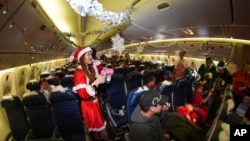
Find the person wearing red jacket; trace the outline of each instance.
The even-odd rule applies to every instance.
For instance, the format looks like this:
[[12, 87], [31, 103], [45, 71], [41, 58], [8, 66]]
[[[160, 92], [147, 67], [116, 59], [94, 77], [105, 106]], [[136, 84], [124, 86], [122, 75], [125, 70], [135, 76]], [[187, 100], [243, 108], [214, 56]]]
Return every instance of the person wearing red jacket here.
[[98, 97], [96, 94], [96, 88], [101, 84], [105, 82], [106, 76], [107, 75], [99, 75], [98, 70], [94, 69], [92, 53], [92, 49], [89, 47], [82, 46], [77, 49], [74, 54], [74, 58], [78, 61], [80, 65], [76, 68], [74, 75], [74, 85], [73, 89], [79, 96], [81, 100], [81, 109], [82, 113], [85, 123], [86, 127], [89, 132], [93, 132], [93, 137], [97, 140], [103, 140], [107, 141], [110, 140], [108, 134], [106, 130], [106, 121], [103, 116], [101, 110]]

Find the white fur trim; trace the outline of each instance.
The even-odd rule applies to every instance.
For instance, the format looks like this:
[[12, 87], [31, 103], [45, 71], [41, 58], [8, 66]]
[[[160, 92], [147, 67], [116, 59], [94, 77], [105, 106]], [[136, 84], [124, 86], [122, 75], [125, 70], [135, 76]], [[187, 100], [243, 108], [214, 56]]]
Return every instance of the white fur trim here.
[[77, 60], [79, 61], [82, 55], [87, 52], [91, 51], [93, 50], [89, 47], [87, 47], [85, 48], [79, 52], [77, 56]]
[[86, 88], [86, 84], [79, 84], [73, 87], [73, 91], [77, 91], [77, 90], [82, 88]]
[[90, 96], [94, 96], [96, 92], [95, 92], [94, 88], [90, 85], [89, 84], [86, 88], [86, 90]]
[[102, 126], [98, 128], [90, 128], [87, 130], [91, 132], [92, 131], [94, 131], [99, 132], [105, 129], [106, 127], [106, 120], [103, 125], [104, 126]]

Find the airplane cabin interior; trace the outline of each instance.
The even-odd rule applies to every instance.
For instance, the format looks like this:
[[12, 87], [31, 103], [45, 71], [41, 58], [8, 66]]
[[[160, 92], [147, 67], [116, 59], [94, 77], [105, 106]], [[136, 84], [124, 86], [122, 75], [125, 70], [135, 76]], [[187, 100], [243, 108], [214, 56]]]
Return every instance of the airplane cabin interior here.
[[[39, 79], [43, 76], [49, 77], [56, 74], [60, 77], [60, 82], [56, 82], [52, 79], [46, 78], [51, 84], [62, 85], [72, 90], [74, 70], [76, 66], [72, 57], [78, 47], [84, 46], [94, 48], [97, 52], [97, 58], [101, 58], [105, 68], [112, 68], [114, 72], [111, 77], [111, 81], [104, 84], [100, 97], [100, 105], [107, 121], [108, 131], [113, 140], [129, 141], [130, 124], [131, 106], [133, 111], [137, 103], [128, 103], [144, 92], [135, 90], [136, 86], [143, 87], [147, 76], [133, 70], [141, 70], [148, 63], [155, 67], [146, 74], [154, 74], [157, 84], [164, 80], [164, 74], [166, 70], [174, 71], [179, 58], [180, 52], [185, 52], [184, 58], [191, 68], [184, 80], [176, 81], [174, 88], [165, 91], [172, 94], [167, 96], [173, 99], [180, 99], [184, 101], [171, 101], [173, 105], [171, 109], [174, 113], [179, 106], [183, 106], [193, 96], [197, 83], [197, 75], [199, 67], [206, 62], [206, 58], [211, 58], [213, 63], [216, 67], [223, 60], [225, 67], [231, 74], [242, 69], [243, 65], [248, 64], [248, 76], [250, 82], [250, 60], [249, 56], [250, 50], [250, 15], [249, 11], [250, 1], [230, 0], [141, 0], [9, 0], [0, 0], [0, 99], [1, 103], [0, 110], [0, 141], [10, 141], [43, 139], [60, 140], [92, 140], [91, 135], [84, 126], [84, 122], [79, 111], [79, 97], [74, 92], [63, 89], [65, 93], [58, 91], [51, 95], [51, 103], [48, 104], [44, 98], [32, 93], [32, 97], [27, 96], [27, 93], [40, 87]], [[232, 86], [227, 86], [222, 93], [220, 104], [211, 124], [202, 131], [200, 140], [213, 141], [229, 140], [229, 125], [250, 125], [250, 118], [246, 118], [244, 114], [250, 111], [249, 104], [240, 104], [237, 110], [238, 114], [232, 113], [231, 103], [233, 98]], [[73, 121], [70, 126], [61, 121], [52, 124], [51, 113], [55, 116], [64, 116], [66, 120]], [[39, 117], [33, 113], [38, 111], [44, 115], [44, 121], [35, 123], [31, 122], [33, 118], [39, 121]], [[120, 63], [127, 59], [129, 58], [126, 70], [120, 69]], [[48, 109], [48, 105], [52, 106], [54, 110]], [[63, 70], [67, 70], [68, 74], [63, 74]], [[65, 109], [59, 107], [64, 104]], [[53, 131], [60, 132], [60, 136]], [[167, 124], [172, 127], [171, 121]], [[70, 136], [75, 132], [76, 136]], [[179, 93], [182, 98], [177, 97]]]

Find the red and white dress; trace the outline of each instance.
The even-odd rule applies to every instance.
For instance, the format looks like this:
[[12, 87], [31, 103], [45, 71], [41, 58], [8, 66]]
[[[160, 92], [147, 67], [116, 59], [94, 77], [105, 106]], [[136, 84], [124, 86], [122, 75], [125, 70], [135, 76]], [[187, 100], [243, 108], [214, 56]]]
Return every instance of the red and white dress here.
[[[98, 132], [103, 130], [104, 128], [105, 130], [106, 122], [102, 114], [99, 102], [99, 98], [96, 96], [95, 95], [95, 90], [94, 92], [90, 83], [89, 85], [89, 79], [82, 69], [79, 67], [78, 67], [75, 72], [74, 77], [74, 85], [73, 90], [77, 92], [79, 95], [81, 99], [81, 109], [84, 120], [88, 131], [94, 131]], [[96, 72], [96, 75], [98, 75], [98, 72]], [[94, 98], [90, 98], [94, 96], [96, 97]]]

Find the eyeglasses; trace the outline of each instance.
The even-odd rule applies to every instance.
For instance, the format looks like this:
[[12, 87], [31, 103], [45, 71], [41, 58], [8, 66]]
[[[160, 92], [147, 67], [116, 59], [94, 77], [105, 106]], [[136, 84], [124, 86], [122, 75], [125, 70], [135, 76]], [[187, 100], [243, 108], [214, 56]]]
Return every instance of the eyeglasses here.
[[160, 94], [158, 97], [154, 97], [152, 101], [152, 105], [154, 105], [154, 106], [158, 104], [160, 101], [162, 97]]

